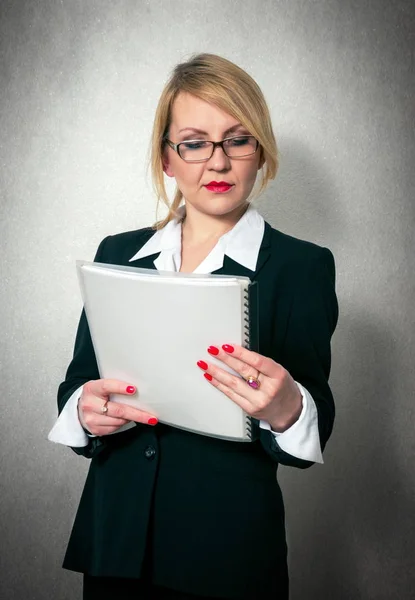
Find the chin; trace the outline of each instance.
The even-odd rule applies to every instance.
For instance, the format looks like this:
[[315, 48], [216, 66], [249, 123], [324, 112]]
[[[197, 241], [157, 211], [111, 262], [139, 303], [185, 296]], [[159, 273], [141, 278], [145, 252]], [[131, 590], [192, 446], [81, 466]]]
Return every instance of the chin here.
[[232, 201], [225, 196], [221, 198], [215, 198], [212, 200], [204, 201], [203, 204], [189, 202], [195, 210], [210, 216], [225, 216], [236, 212], [243, 213], [249, 203], [245, 199], [238, 202]]

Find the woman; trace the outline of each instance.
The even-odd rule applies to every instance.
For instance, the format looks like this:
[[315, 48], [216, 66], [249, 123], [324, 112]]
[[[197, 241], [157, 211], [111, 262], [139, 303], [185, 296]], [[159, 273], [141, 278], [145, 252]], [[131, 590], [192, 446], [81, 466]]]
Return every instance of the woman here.
[[[100, 379], [84, 312], [81, 317], [72, 361], [57, 396], [60, 416], [50, 436], [92, 460], [63, 567], [84, 573], [84, 598], [221, 598], [250, 599], [289, 598], [283, 502], [275, 474], [279, 463], [307, 469], [313, 462], [322, 462], [321, 453], [331, 433], [334, 417], [333, 399], [328, 384], [330, 365], [330, 339], [337, 321], [337, 305], [334, 287], [334, 263], [331, 251], [285, 235], [271, 228], [249, 203], [259, 170], [262, 174], [260, 192], [277, 173], [277, 151], [268, 109], [261, 91], [250, 76], [228, 60], [204, 53], [176, 67], [161, 96], [155, 118], [152, 145], [152, 170], [157, 195], [170, 207], [167, 217], [156, 226], [108, 237], [100, 244], [95, 261], [176, 271], [248, 276], [259, 284], [259, 354], [251, 352], [223, 339], [223, 347], [211, 347], [196, 361], [203, 377], [260, 422], [259, 439], [247, 445], [193, 434], [158, 423], [155, 416], [125, 405], [109, 402], [111, 393], [135, 394], [137, 390], [127, 382]], [[164, 174], [176, 179], [177, 191], [170, 206], [164, 186]], [[245, 379], [237, 378], [209, 362], [210, 354], [238, 372]]]

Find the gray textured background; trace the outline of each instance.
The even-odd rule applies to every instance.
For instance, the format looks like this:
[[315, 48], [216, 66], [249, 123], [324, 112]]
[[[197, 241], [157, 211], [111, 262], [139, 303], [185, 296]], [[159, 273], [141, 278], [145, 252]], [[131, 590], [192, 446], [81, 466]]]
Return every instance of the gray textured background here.
[[146, 225], [154, 220], [154, 201], [145, 168], [150, 131], [157, 99], [172, 66], [196, 50], [223, 54], [250, 72], [262, 87], [270, 106], [281, 152], [281, 172], [258, 206], [268, 221], [278, 229], [329, 246], [336, 256], [341, 317], [333, 345], [332, 385], [338, 404], [337, 424], [322, 465], [305, 472], [285, 469], [281, 473], [288, 517], [293, 600], [412, 599], [415, 590], [414, 463], [414, 171], [414, 55], [415, 12], [413, 1], [292, 0], [268, 1], [84, 1], [1, 0], [0, 126], [1, 254], [1, 528], [0, 599], [79, 599], [80, 577], [59, 568], [89, 462], [45, 439], [55, 419], [55, 393], [71, 355], [75, 328], [81, 306], [74, 265], [76, 258], [91, 259], [100, 240], [107, 234]]

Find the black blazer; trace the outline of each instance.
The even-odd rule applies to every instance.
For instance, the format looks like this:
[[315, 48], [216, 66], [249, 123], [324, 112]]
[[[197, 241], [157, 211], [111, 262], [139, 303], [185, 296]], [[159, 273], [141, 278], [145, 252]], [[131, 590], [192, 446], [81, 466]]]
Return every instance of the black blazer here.
[[[73, 450], [92, 460], [64, 561], [65, 568], [98, 576], [140, 577], [145, 553], [151, 554], [153, 583], [190, 593], [233, 598], [275, 598], [286, 586], [286, 550], [283, 501], [276, 477], [277, 464], [308, 468], [312, 463], [282, 452], [270, 431], [261, 430], [259, 439], [251, 443], [230, 442], [197, 435], [161, 424], [154, 427], [140, 424], [126, 432], [90, 440], [87, 447]], [[333, 256], [328, 249], [285, 235], [266, 224], [255, 273], [225, 256], [224, 265], [215, 274], [247, 276], [258, 282], [259, 302], [259, 352], [282, 364], [312, 395], [317, 406], [320, 440], [323, 449], [331, 433], [334, 419], [334, 404], [328, 381], [330, 366], [330, 340], [338, 319]], [[76, 338], [74, 355], [58, 393], [59, 412], [76, 388], [90, 380], [100, 378], [86, 319], [82, 313]], [[155, 232], [146, 228], [108, 237], [101, 242], [95, 260], [106, 263], [152, 268], [157, 254], [128, 263], [130, 259]]]

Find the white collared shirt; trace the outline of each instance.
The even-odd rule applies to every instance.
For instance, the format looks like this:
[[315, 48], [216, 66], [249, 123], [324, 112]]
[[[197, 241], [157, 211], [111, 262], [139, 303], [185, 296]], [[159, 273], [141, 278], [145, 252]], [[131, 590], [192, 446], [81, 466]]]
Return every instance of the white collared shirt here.
[[[265, 223], [263, 217], [250, 205], [245, 213], [232, 229], [220, 237], [217, 243], [210, 253], [193, 272], [200, 274], [208, 274], [222, 267], [225, 255], [254, 272], [256, 267], [257, 260], [265, 229]], [[185, 214], [185, 206], [178, 208], [179, 219], [170, 221], [162, 230], [157, 231], [139, 251], [131, 258], [129, 262], [160, 252], [159, 256], [153, 263], [158, 270], [173, 271], [179, 271], [181, 266], [181, 237], [182, 233], [181, 220]]]
[[[265, 221], [251, 204], [234, 227], [220, 238], [215, 246], [199, 266], [195, 269], [194, 273], [208, 274], [222, 267], [225, 255], [254, 273], [265, 228]], [[318, 429], [317, 410], [311, 394], [300, 384], [296, 382], [302, 396], [302, 411], [298, 420], [288, 429], [282, 433], [273, 432], [269, 423], [261, 419], [259, 427], [270, 431], [275, 437], [280, 448], [295, 457], [314, 462], [323, 463]], [[160, 253], [154, 263], [157, 270], [172, 271], [179, 271], [181, 264], [181, 245], [182, 231], [181, 220], [185, 213], [185, 206], [179, 208], [179, 218], [171, 221], [162, 229], [157, 231], [140, 249], [135, 255], [131, 257], [130, 262], [153, 254]], [[77, 407], [82, 391], [82, 385], [69, 399], [48, 436], [48, 440], [74, 447], [82, 447], [88, 445], [88, 437], [79, 421]], [[133, 427], [136, 423], [129, 423], [118, 431]]]

